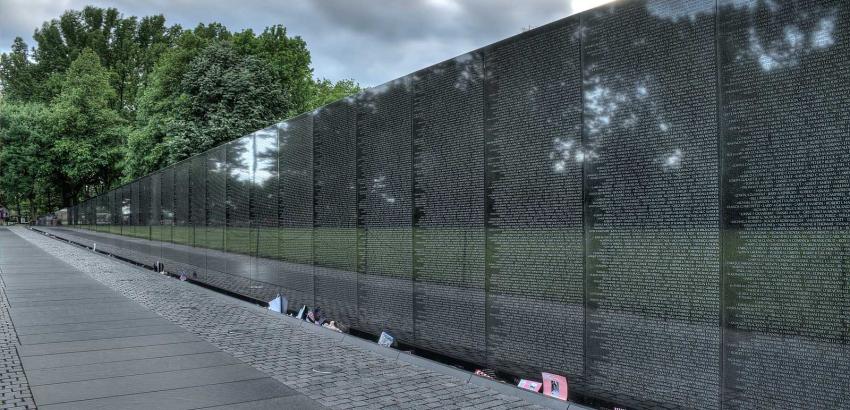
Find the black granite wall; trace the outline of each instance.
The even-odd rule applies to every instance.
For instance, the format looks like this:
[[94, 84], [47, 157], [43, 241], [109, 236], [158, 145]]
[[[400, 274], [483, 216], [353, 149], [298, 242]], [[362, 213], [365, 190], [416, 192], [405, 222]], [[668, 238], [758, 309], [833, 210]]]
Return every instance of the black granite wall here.
[[568, 375], [572, 392], [637, 408], [841, 408], [850, 407], [850, 62], [850, 2], [807, 0], [626, 0], [578, 14], [427, 68], [234, 141], [79, 205], [69, 212], [77, 227], [104, 232], [98, 239], [118, 252], [132, 251], [195, 274], [195, 279], [258, 299], [287, 296], [290, 309], [319, 304], [333, 319], [367, 332], [391, 331], [402, 342], [518, 375], [538, 378], [541, 371]]

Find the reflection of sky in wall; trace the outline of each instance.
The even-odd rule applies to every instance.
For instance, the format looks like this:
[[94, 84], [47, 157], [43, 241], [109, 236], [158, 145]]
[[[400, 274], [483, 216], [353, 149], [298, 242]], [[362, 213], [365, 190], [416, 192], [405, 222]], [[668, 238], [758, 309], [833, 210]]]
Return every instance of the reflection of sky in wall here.
[[833, 9], [824, 16], [820, 17], [813, 31], [806, 33], [797, 24], [789, 24], [783, 28], [783, 35], [773, 40], [764, 39], [753, 27], [749, 31], [749, 44], [746, 52], [749, 56], [757, 61], [762, 70], [768, 72], [784, 68], [798, 66], [802, 57], [814, 51], [827, 48], [833, 45], [835, 41], [834, 36], [836, 13]]
[[455, 88], [461, 91], [466, 91], [484, 77], [483, 76], [481, 65], [476, 63], [473, 53], [469, 53], [458, 56], [454, 59], [455, 63], [460, 67], [457, 78], [454, 85]]
[[680, 169], [682, 161], [683, 155], [682, 151], [680, 149], [676, 149], [673, 151], [665, 154], [657, 158], [655, 162], [660, 164], [664, 171], [674, 171]]
[[707, 16], [715, 13], [715, 5], [713, 1], [682, 1], [660, 0], [649, 0], [646, 5], [647, 9], [653, 16], [670, 20], [677, 22], [683, 19], [694, 20], [702, 14]]
[[393, 204], [396, 203], [396, 199], [390, 194], [385, 191], [388, 191], [386, 183], [386, 177], [383, 175], [373, 179], [372, 184], [370, 188], [370, 192], [377, 195], [384, 201], [389, 204]]
[[253, 137], [248, 135], [230, 143], [242, 147], [238, 161], [227, 161], [232, 165], [238, 165], [236, 166], [231, 166], [229, 170], [231, 176], [240, 181], [251, 182], [253, 181], [253, 169], [255, 165], [254, 157], [255, 153], [253, 149]]
[[[254, 157], [257, 162], [253, 164], [254, 172], [254, 180], [255, 184], [260, 185], [264, 184], [275, 176], [273, 172], [274, 164], [272, 161], [276, 161], [278, 151], [276, 142], [277, 136], [277, 126], [258, 131], [253, 134], [255, 138], [254, 142], [256, 153]], [[272, 170], [268, 170], [271, 166]]]

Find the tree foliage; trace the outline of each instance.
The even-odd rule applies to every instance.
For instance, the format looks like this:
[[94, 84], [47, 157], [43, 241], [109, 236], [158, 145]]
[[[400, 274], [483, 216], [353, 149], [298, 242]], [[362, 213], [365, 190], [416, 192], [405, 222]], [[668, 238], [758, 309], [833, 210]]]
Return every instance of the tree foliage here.
[[66, 11], [60, 17], [47, 21], [34, 31], [32, 49], [21, 37], [15, 38], [9, 52], [0, 55], [0, 186], [0, 203], [32, 214], [70, 205], [81, 199], [276, 122], [360, 91], [360, 87], [352, 80], [337, 81], [313, 80], [310, 53], [302, 38], [288, 35], [285, 26], [270, 26], [257, 35], [251, 28], [233, 33], [220, 23], [200, 24], [189, 31], [177, 25], [167, 26], [165, 16], [125, 17], [117, 9], [92, 7]]
[[55, 164], [51, 181], [60, 191], [63, 204], [71, 204], [85, 186], [105, 186], [120, 176], [120, 170], [114, 166], [121, 158], [127, 130], [123, 119], [111, 106], [118, 97], [109, 84], [109, 71], [100, 64], [98, 56], [91, 49], [85, 49], [70, 66], [62, 83], [61, 91], [51, 106], [46, 119], [47, 134], [53, 137], [47, 147], [50, 157], [62, 161]]

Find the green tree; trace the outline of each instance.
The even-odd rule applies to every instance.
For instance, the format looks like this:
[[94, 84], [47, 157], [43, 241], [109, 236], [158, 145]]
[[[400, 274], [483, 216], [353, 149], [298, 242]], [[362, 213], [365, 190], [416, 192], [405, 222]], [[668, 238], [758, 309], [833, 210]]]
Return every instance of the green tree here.
[[163, 15], [140, 17], [122, 15], [117, 9], [88, 6], [81, 10], [70, 10], [42, 24], [33, 34], [34, 47], [30, 48], [22, 38], [16, 38], [8, 53], [0, 55], [0, 136], [0, 154], [8, 163], [0, 163], [0, 179], [19, 181], [0, 186], [0, 198], [43, 212], [111, 187], [118, 180], [136, 178], [174, 162], [273, 123], [358, 92], [361, 88], [352, 80], [336, 82], [312, 79], [311, 57], [303, 38], [288, 35], [285, 26], [269, 26], [258, 35], [249, 29], [234, 33], [220, 23], [200, 24], [190, 31], [176, 25], [168, 26]]
[[206, 25], [200, 24], [194, 30], [183, 32], [175, 42], [175, 47], [162, 53], [148, 77], [147, 85], [137, 98], [136, 123], [129, 135], [127, 147], [123, 160], [123, 166], [125, 179], [136, 179], [168, 164], [168, 158], [165, 141], [168, 136], [178, 133], [180, 129], [180, 109], [185, 99], [182, 95], [182, 84], [192, 61], [212, 42], [228, 40], [232, 37], [225, 27], [217, 23]]
[[349, 79], [344, 79], [335, 83], [327, 79], [321, 79], [314, 82], [311, 86], [310, 99], [307, 105], [307, 109], [310, 110], [323, 106], [340, 99], [359, 93], [362, 89], [356, 81]]
[[288, 111], [288, 105], [283, 92], [275, 83], [272, 71], [268, 64], [255, 57], [242, 55], [228, 42], [216, 42], [204, 49], [190, 64], [180, 86], [181, 95], [179, 100], [178, 115], [175, 132], [166, 142], [169, 160], [173, 162], [213, 147], [236, 137], [261, 128], [285, 116]]
[[60, 86], [63, 74], [86, 48], [96, 53], [101, 63], [110, 73], [109, 82], [116, 91], [116, 97], [111, 101], [112, 107], [126, 118], [132, 118], [134, 113], [136, 93], [140, 86], [146, 82], [147, 76], [161, 53], [167, 50], [181, 31], [179, 26], [166, 27], [164, 16], [147, 16], [140, 21], [136, 16], [125, 17], [113, 8], [106, 9], [90, 6], [80, 10], [68, 10], [61, 17], [44, 23], [33, 36], [37, 44], [33, 56], [36, 63], [35, 76], [41, 85], [33, 96], [43, 101], [49, 101], [61, 92]]
[[306, 44], [300, 36], [288, 37], [286, 29], [281, 24], [266, 28], [260, 36], [255, 36], [253, 31], [249, 29], [234, 35], [233, 42], [235, 46], [242, 54], [254, 56], [268, 64], [275, 82], [283, 94], [286, 106], [281, 108], [286, 110], [286, 117], [291, 117], [307, 110], [313, 89], [312, 71], [310, 67], [311, 57]]
[[220, 24], [212, 23], [184, 32], [175, 43], [176, 47], [163, 53], [149, 77], [149, 84], [138, 99], [137, 123], [130, 135], [124, 160], [125, 179], [133, 179], [173, 162], [203, 151], [221, 143], [309, 109], [315, 91], [309, 53], [303, 40], [298, 37], [288, 37], [283, 26], [268, 27], [257, 37], [250, 29], [233, 34]]
[[44, 130], [44, 122], [46, 115], [46, 107], [38, 103], [20, 103], [4, 101], [0, 103], [0, 177], [0, 188], [6, 205], [16, 211], [18, 215], [24, 215], [24, 210], [28, 211], [29, 215], [36, 215], [36, 205], [37, 197], [50, 187], [50, 166], [48, 154], [42, 147], [44, 141], [48, 140]]
[[0, 85], [5, 99], [13, 101], [26, 101], [30, 99], [34, 92], [35, 81], [34, 72], [34, 67], [29, 58], [29, 52], [27, 44], [19, 37], [15, 37], [9, 53], [0, 55]]
[[61, 92], [52, 105], [48, 114], [46, 127], [51, 139], [43, 148], [48, 150], [54, 167], [51, 173], [51, 181], [61, 196], [61, 206], [67, 206], [75, 202], [82, 191], [88, 187], [107, 187], [120, 176], [119, 164], [127, 130], [125, 122], [112, 106], [116, 95], [109, 82], [110, 72], [100, 64], [98, 56], [91, 49], [84, 49], [68, 69]]

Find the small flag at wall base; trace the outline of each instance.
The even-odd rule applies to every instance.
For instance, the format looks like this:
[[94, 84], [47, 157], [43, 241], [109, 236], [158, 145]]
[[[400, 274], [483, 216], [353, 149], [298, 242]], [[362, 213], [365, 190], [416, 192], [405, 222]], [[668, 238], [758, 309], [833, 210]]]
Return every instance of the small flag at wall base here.
[[288, 306], [288, 302], [287, 298], [279, 294], [278, 294], [276, 298], [269, 302], [268, 309], [279, 313], [283, 313], [287, 312]]
[[382, 332], [379, 339], [378, 343], [380, 346], [387, 347], [391, 347], [394, 342], [395, 338], [393, 336], [386, 332]]

